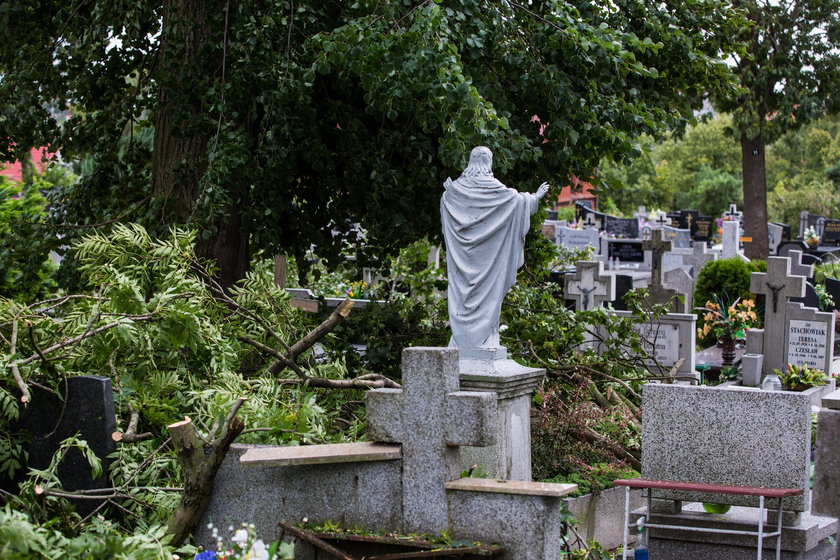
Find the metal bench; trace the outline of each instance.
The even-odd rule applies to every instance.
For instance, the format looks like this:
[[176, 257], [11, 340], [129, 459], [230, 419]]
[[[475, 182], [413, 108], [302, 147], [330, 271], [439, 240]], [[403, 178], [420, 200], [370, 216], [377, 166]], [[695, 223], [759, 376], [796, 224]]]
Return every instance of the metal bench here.
[[[627, 560], [630, 523], [630, 492], [632, 488], [647, 489], [647, 518], [644, 525], [649, 528], [671, 529], [726, 534], [749, 535], [757, 537], [757, 559], [762, 560], [763, 544], [765, 538], [777, 537], [776, 546], [776, 560], [781, 560], [782, 503], [784, 498], [803, 494], [803, 490], [794, 488], [774, 488], [747, 486], [706, 484], [681, 481], [672, 481], [637, 478], [631, 479], [616, 480], [614, 485], [626, 487], [622, 560]], [[676, 525], [649, 523], [653, 490], [685, 491], [707, 493], [754, 496], [759, 498], [759, 508], [757, 531], [750, 531], [723, 529], [708, 527], [691, 527]], [[766, 498], [778, 500], [776, 531], [764, 532], [765, 500]]]

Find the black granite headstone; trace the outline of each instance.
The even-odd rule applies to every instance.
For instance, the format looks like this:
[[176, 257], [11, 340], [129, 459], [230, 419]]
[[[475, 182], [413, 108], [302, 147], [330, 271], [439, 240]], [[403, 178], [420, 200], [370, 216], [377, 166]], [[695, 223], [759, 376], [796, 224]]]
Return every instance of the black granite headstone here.
[[840, 280], [832, 277], [827, 277], [824, 279], [824, 283], [827, 293], [833, 297], [834, 305], [830, 309], [840, 308]]
[[788, 301], [794, 302], [803, 303], [806, 307], [819, 308], [819, 297], [816, 292], [814, 286], [810, 282], [806, 282], [805, 289], [805, 296], [801, 298], [792, 298]]
[[614, 258], [622, 262], [644, 262], [644, 252], [642, 248], [642, 241], [620, 240], [609, 239], [608, 242], [608, 259]]
[[616, 298], [612, 303], [613, 308], [617, 310], [628, 310], [623, 298], [626, 294], [633, 289], [633, 277], [629, 275], [617, 274], [613, 277], [615, 278], [616, 294]]
[[836, 245], [840, 244], [840, 220], [834, 219], [826, 219], [824, 225], [821, 244], [826, 245]]
[[[29, 457], [28, 466], [37, 469], [47, 469], [61, 441], [77, 434], [79, 439], [84, 440], [102, 462], [103, 474], [94, 479], [89, 463], [77, 449], [71, 449], [59, 466], [57, 473], [64, 489], [71, 491], [110, 487], [107, 456], [115, 450], [115, 443], [111, 437], [116, 428], [112, 384], [109, 378], [93, 376], [68, 377], [64, 390], [64, 400], [55, 394], [37, 388], [33, 389], [31, 402], [25, 407], [21, 407], [19, 419], [11, 428], [15, 431], [29, 432], [32, 441], [26, 446]], [[100, 502], [92, 500], [77, 500], [76, 506], [79, 513], [84, 516], [98, 506]], [[4, 480], [2, 486], [15, 490], [23, 476], [19, 476], [15, 481]]]
[[623, 218], [607, 215], [606, 218], [606, 232], [619, 238], [637, 239], [639, 236], [638, 218]]
[[711, 216], [697, 215], [693, 222], [695, 227], [691, 230], [692, 240], [700, 242], [707, 242], [711, 240], [715, 231], [715, 218]]
[[557, 211], [549, 210], [547, 213], [547, 219], [550, 220], [557, 220], [558, 216], [558, 212]]

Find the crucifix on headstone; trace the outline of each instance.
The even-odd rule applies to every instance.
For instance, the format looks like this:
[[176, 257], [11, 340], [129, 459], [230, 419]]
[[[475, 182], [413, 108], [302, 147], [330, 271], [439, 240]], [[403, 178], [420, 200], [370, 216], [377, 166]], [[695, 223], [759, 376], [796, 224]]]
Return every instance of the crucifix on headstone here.
[[368, 441], [401, 443], [403, 459], [403, 509], [406, 531], [427, 531], [431, 527], [447, 528], [447, 502], [444, 483], [460, 478], [459, 446], [487, 446], [495, 443], [498, 426], [497, 399], [495, 393], [459, 391], [459, 365], [457, 348], [428, 348], [414, 347], [405, 349], [402, 355], [403, 389], [378, 389], [366, 393], [367, 437]]
[[786, 327], [785, 318], [787, 303], [790, 298], [804, 297], [805, 293], [805, 277], [791, 275], [791, 263], [789, 257], [768, 257], [767, 262], [767, 273], [752, 272], [749, 289], [752, 293], [765, 295], [764, 338], [764, 370], [785, 369], [783, 344]]
[[729, 205], [729, 210], [722, 215], [729, 221], [736, 221], [740, 223], [742, 221], [743, 213], [737, 209], [737, 205], [733, 203]]
[[651, 240], [645, 240], [642, 244], [643, 251], [651, 251], [651, 281], [648, 287], [648, 294], [647, 302], [650, 304], [669, 304], [673, 305], [673, 298], [677, 293], [675, 290], [664, 287], [663, 282], [663, 271], [662, 262], [664, 254], [672, 249], [672, 242], [663, 240], [663, 230], [653, 230]]
[[692, 224], [694, 220], [693, 215], [691, 214], [687, 214], [686, 217], [687, 228], [686, 229], [692, 230]]
[[575, 300], [575, 308], [579, 311], [586, 311], [601, 305], [607, 301], [615, 300], [615, 289], [614, 276], [604, 274], [604, 262], [580, 261], [576, 265], [576, 275], [566, 277], [566, 298]]

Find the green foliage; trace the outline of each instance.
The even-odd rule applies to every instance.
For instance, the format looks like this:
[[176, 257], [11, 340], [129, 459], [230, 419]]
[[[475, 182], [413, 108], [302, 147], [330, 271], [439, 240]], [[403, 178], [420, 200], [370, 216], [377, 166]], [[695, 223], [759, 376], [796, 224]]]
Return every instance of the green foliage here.
[[676, 208], [685, 209], [695, 209], [706, 215], [718, 216], [728, 209], [730, 203], [741, 204], [742, 196], [741, 188], [742, 182], [739, 176], [703, 165], [695, 175], [694, 182], [690, 189], [685, 192], [679, 191], [675, 192], [675, 202]]
[[766, 270], [766, 263], [753, 261], [748, 263], [738, 258], [733, 258], [708, 262], [700, 271], [694, 293], [694, 301], [701, 305], [708, 301], [714, 301], [717, 297], [725, 305], [730, 305], [737, 299], [754, 299], [755, 297], [749, 290], [751, 273]]
[[[123, 532], [116, 526], [100, 517], [93, 518], [86, 531], [75, 537], [68, 537], [54, 527], [34, 523], [24, 512], [12, 510], [7, 504], [0, 512], [0, 557], [11, 560], [24, 560], [64, 558], [88, 558], [94, 560], [159, 560], [163, 558], [171, 558], [175, 550], [167, 545], [168, 537], [163, 526], [146, 527], [133, 533]], [[189, 553], [189, 548], [182, 551]]]
[[781, 381], [782, 385], [792, 388], [799, 386], [812, 387], [826, 385], [828, 381], [826, 374], [823, 370], [816, 368], [812, 368], [806, 365], [798, 366], [794, 364], [788, 364], [784, 371], [776, 369], [774, 371]]
[[827, 259], [815, 265], [814, 270], [814, 278], [816, 282], [822, 284], [827, 276], [832, 278], [840, 279], [840, 261], [836, 260], [829, 260]]
[[[325, 3], [319, 0], [193, 4], [179, 0], [168, 10], [160, 0], [122, 4], [58, 5], [47, 11], [35, 0], [21, 0], [0, 6], [2, 21], [12, 21], [0, 52], [0, 110], [6, 131], [1, 152], [12, 159], [31, 146], [47, 144], [84, 163], [82, 181], [61, 198], [62, 214], [75, 223], [100, 222], [126, 214], [162, 234], [173, 219], [198, 225], [204, 238], [235, 208], [254, 246], [271, 254], [282, 251], [300, 257], [313, 242], [325, 258], [338, 256], [343, 232], [349, 235], [351, 223], [362, 223], [370, 243], [390, 252], [425, 235], [438, 237], [438, 201], [444, 177], [460, 172], [470, 147], [483, 143], [495, 151], [498, 175], [511, 185], [527, 191], [548, 175], [560, 186], [573, 174], [589, 174], [602, 154], [618, 162], [638, 156], [636, 137], [686, 125], [707, 89], [724, 93], [735, 86], [723, 61], [737, 48], [732, 39], [742, 18], [727, 5], [713, 0], [694, 0], [661, 4], [628, 3], [618, 10], [596, 4], [537, 3], [526, 7], [516, 3], [465, 1]], [[50, 109], [71, 104], [71, 117]], [[536, 111], [546, 129], [530, 121]]]
[[41, 180], [25, 189], [0, 176], [0, 239], [4, 239], [0, 247], [0, 297], [12, 298], [22, 301], [30, 301], [43, 296], [56, 285], [50, 278], [56, 267], [49, 259], [49, 251], [57, 244], [54, 237], [44, 238], [45, 230], [38, 225], [46, 216], [47, 199], [40, 193], [40, 187], [45, 186]]
[[587, 494], [600, 492], [613, 486], [613, 482], [618, 479], [636, 478], [640, 476], [639, 472], [625, 465], [618, 465], [611, 463], [595, 463], [577, 472], [553, 477], [543, 482], [578, 484], [578, 489], [566, 497], [578, 497]]

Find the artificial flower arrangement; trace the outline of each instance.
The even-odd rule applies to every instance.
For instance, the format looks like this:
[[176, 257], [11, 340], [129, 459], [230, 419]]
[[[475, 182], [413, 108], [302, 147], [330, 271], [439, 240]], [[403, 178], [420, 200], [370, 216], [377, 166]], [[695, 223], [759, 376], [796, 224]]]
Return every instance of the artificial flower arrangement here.
[[783, 387], [792, 390], [802, 390], [813, 387], [825, 385], [828, 383], [828, 379], [823, 370], [803, 365], [788, 364], [787, 368], [783, 371], [777, 369], [773, 371], [779, 378]]
[[284, 543], [276, 542], [268, 546], [260, 539], [256, 537], [254, 524], [243, 524], [242, 528], [235, 530], [232, 525], [228, 529], [233, 534], [228, 545], [220, 535], [218, 529], [211, 524], [207, 525], [216, 541], [216, 548], [212, 550], [205, 550], [197, 553], [193, 560], [284, 560], [294, 558], [293, 543]]
[[821, 241], [821, 237], [813, 226], [811, 226], [805, 229], [804, 236], [804, 240], [809, 246], [813, 247], [819, 245]]
[[722, 300], [716, 297], [714, 301], [707, 301], [705, 306], [695, 308], [706, 313], [703, 315], [704, 323], [703, 327], [698, 329], [698, 337], [706, 337], [712, 331], [718, 341], [728, 337], [736, 340], [745, 338], [747, 329], [756, 327], [760, 324], [759, 319], [754, 309], [755, 305], [754, 301], [750, 299], [741, 300], [739, 297], [732, 305], [726, 306]]

